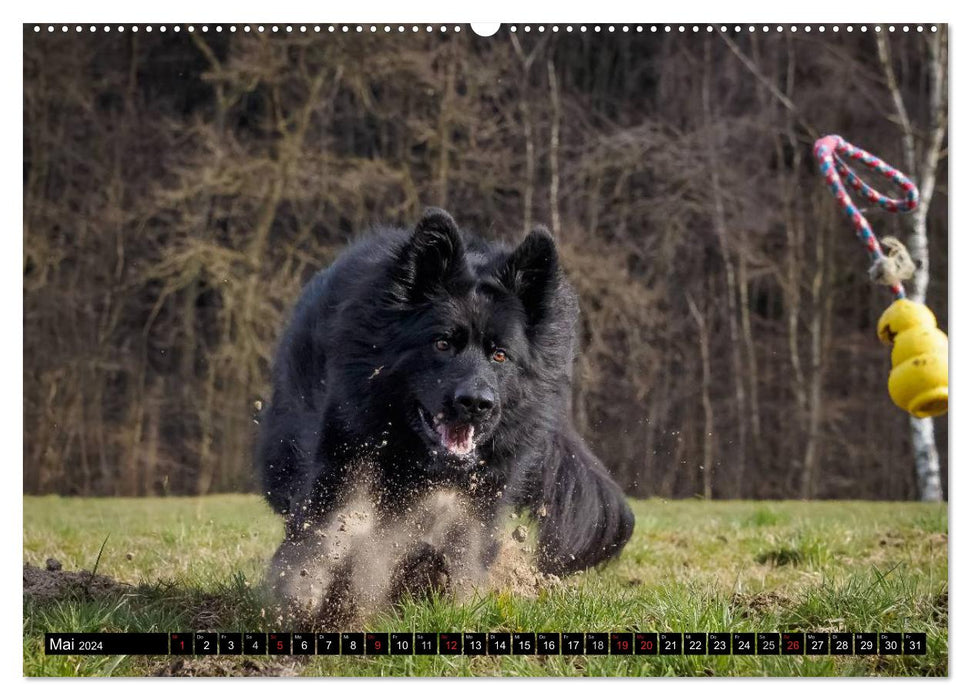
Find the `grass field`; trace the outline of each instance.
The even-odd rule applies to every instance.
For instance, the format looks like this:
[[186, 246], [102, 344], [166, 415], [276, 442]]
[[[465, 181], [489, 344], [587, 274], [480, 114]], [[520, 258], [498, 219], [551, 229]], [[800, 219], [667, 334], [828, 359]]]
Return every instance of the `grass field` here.
[[446, 598], [410, 602], [369, 621], [367, 631], [910, 631], [927, 633], [927, 656], [734, 657], [730, 656], [332, 657], [144, 657], [44, 656], [42, 645], [44, 631], [284, 631], [266, 615], [270, 605], [260, 586], [266, 564], [282, 536], [282, 524], [256, 496], [234, 495], [197, 498], [137, 499], [80, 499], [24, 497], [24, 562], [43, 568], [47, 557], [57, 558], [66, 570], [89, 569], [137, 587], [95, 595], [77, 591], [48, 599], [24, 598], [24, 674], [30, 676], [253, 675], [494, 676], [767, 676], [948, 675], [947, 506], [917, 503], [636, 501], [636, 533], [620, 558], [602, 568], [571, 578], [531, 599], [502, 592], [488, 593], [460, 605]]

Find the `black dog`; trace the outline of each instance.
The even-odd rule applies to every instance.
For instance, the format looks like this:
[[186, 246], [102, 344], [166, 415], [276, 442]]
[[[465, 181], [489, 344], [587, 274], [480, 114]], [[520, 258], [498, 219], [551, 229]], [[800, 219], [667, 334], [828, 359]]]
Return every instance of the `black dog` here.
[[[412, 231], [381, 230], [353, 246], [307, 285], [285, 333], [275, 361], [273, 400], [262, 418], [258, 460], [266, 499], [286, 520], [286, 540], [277, 555], [274, 576], [309, 578], [319, 604], [323, 587], [338, 585], [339, 576], [319, 582], [320, 567], [308, 569], [328, 533], [324, 525], [352, 500], [365, 480], [370, 496], [366, 530], [429, 503], [447, 504], [464, 512], [438, 529], [445, 543], [472, 529], [492, 533], [500, 512], [530, 511], [538, 521], [537, 565], [544, 573], [565, 574], [595, 565], [618, 553], [631, 535], [634, 519], [622, 493], [571, 425], [572, 371], [577, 344], [578, 303], [561, 271], [553, 238], [543, 227], [532, 231], [516, 249], [464, 235], [447, 212], [430, 208]], [[425, 541], [422, 554], [398, 564], [406, 569], [437, 555], [438, 543]], [[473, 550], [485, 570], [497, 552], [494, 541]], [[346, 511], [331, 536], [348, 533]], [[429, 534], [436, 527], [424, 522], [418, 529]], [[287, 585], [283, 591], [296, 596], [298, 587]], [[381, 536], [393, 539], [395, 526]]]

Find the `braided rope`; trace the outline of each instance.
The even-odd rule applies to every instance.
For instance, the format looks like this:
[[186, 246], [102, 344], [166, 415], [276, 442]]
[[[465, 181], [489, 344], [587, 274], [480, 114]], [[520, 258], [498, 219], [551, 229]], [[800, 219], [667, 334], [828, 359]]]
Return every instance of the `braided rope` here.
[[[857, 234], [870, 253], [872, 262], [871, 275], [877, 278], [884, 277], [896, 298], [905, 298], [905, 292], [900, 279], [893, 276], [886, 278], [884, 270], [888, 267], [888, 259], [881, 248], [866, 219], [853, 203], [841, 179], [869, 202], [893, 213], [913, 211], [917, 207], [919, 194], [915, 184], [899, 171], [873, 155], [847, 142], [839, 135], [829, 135], [815, 141], [814, 154], [819, 164], [820, 169], [837, 201], [852, 221]], [[904, 199], [890, 199], [862, 181], [840, 156], [854, 160], [879, 173], [897, 185], [905, 194]]]

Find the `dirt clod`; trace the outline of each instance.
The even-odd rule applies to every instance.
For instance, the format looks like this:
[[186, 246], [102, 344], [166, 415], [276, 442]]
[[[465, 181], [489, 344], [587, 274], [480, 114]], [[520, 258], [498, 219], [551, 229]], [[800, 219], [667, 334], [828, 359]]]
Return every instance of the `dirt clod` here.
[[760, 614], [770, 609], [777, 608], [783, 608], [791, 604], [791, 600], [784, 595], [771, 591], [762, 591], [752, 594], [748, 594], [737, 592], [733, 595], [731, 602], [732, 608], [741, 609], [741, 617], [748, 617], [754, 614]]
[[128, 593], [134, 590], [132, 586], [104, 576], [85, 571], [63, 571], [59, 562], [56, 569], [50, 569], [52, 559], [47, 561], [47, 570], [28, 564], [23, 565], [23, 588], [25, 597], [40, 601], [46, 601], [72, 595], [87, 598], [96, 598]]
[[46, 570], [52, 572], [61, 570], [62, 566], [61, 562], [54, 558], [48, 558], [45, 563]]
[[514, 540], [521, 543], [526, 541], [528, 532], [527, 529], [524, 525], [519, 525], [513, 532], [512, 536]]
[[489, 573], [488, 588], [499, 591], [507, 591], [519, 597], [536, 598], [543, 590], [555, 587], [561, 583], [559, 577], [541, 572], [536, 566], [531, 556], [524, 548], [508, 542], [502, 545]]

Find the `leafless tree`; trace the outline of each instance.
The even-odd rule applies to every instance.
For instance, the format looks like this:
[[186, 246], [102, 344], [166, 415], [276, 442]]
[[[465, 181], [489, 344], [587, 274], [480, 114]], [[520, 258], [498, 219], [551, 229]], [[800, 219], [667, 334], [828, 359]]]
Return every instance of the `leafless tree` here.
[[24, 33], [24, 481], [27, 492], [102, 495], [188, 494], [252, 489], [251, 448], [275, 344], [303, 283], [337, 256], [350, 239], [374, 224], [410, 224], [426, 204], [447, 205], [468, 231], [513, 242], [540, 219], [551, 226], [582, 308], [573, 408], [579, 427], [629, 493], [637, 496], [932, 498], [947, 490], [947, 452], [941, 451], [938, 483], [931, 466], [934, 436], [946, 443], [947, 421], [914, 423], [913, 434], [886, 395], [887, 354], [872, 332], [887, 298], [866, 279], [866, 256], [815, 170], [810, 148], [819, 131], [838, 133], [914, 173], [921, 188], [922, 206], [914, 218], [867, 212], [875, 229], [904, 236], [921, 268], [913, 289], [947, 325], [947, 111], [946, 32], [881, 33], [878, 40], [855, 33], [690, 36], [637, 34], [513, 33], [487, 41], [466, 32], [362, 35], [172, 34], [51, 35]]
[[[894, 105], [896, 120], [900, 129], [904, 155], [904, 164], [908, 172], [916, 174], [921, 197], [916, 211], [911, 218], [911, 228], [907, 243], [916, 266], [910, 298], [919, 303], [925, 303], [930, 276], [930, 257], [927, 230], [927, 217], [934, 194], [947, 124], [946, 76], [947, 64], [947, 27], [926, 37], [927, 59], [925, 64], [929, 88], [926, 104], [926, 126], [917, 127], [909, 114], [901, 87], [895, 73], [890, 42], [883, 33], [877, 34], [878, 53], [883, 74]], [[933, 420], [927, 418], [921, 419], [912, 417], [910, 421], [919, 496], [924, 501], [940, 501], [943, 497], [940, 474], [940, 460], [935, 441]]]

